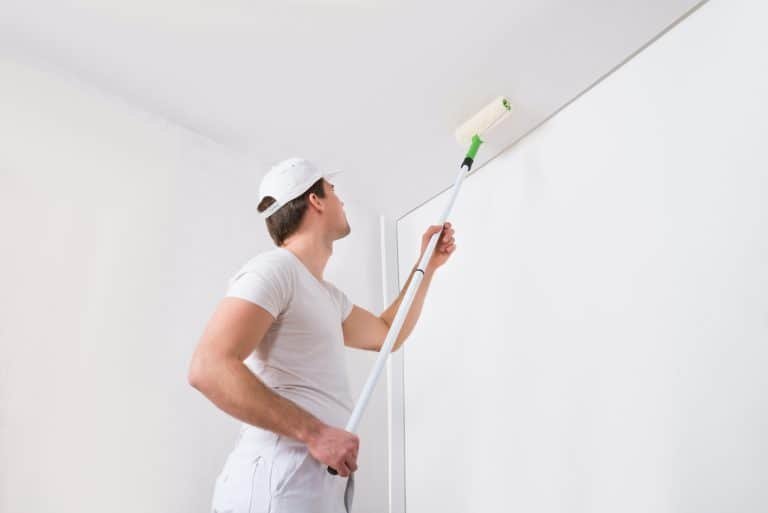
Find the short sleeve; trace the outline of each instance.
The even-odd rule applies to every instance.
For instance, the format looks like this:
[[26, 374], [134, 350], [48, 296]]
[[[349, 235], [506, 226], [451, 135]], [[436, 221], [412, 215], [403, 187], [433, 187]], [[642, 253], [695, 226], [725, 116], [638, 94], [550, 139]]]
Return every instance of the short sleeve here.
[[264, 260], [255, 262], [242, 269], [230, 279], [225, 296], [230, 297], [237, 297], [258, 305], [267, 310], [275, 319], [286, 310], [291, 297], [291, 283], [290, 276], [274, 261], [270, 261]]
[[342, 301], [341, 299], [342, 311], [342, 323], [350, 315], [353, 308], [353, 304], [346, 294], [340, 290]]
[[352, 310], [354, 305], [345, 293], [333, 285], [329, 283], [338, 303], [340, 306], [341, 313], [341, 317], [342, 323], [349, 316]]

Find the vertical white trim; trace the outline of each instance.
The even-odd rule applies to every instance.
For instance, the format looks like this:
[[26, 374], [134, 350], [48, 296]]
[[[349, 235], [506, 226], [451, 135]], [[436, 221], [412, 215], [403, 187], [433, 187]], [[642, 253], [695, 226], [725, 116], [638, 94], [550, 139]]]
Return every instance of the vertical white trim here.
[[[404, 442], [403, 359], [403, 350], [392, 352], [387, 361], [388, 456], [389, 513], [405, 513], [405, 451]], [[382, 288], [384, 305], [385, 309], [396, 299], [400, 291], [397, 251], [397, 220], [380, 216], [382, 279]]]

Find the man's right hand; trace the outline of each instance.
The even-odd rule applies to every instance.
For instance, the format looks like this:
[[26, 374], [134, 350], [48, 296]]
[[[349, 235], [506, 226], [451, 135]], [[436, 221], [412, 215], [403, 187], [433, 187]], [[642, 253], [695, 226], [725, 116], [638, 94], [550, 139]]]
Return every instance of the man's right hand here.
[[359, 437], [353, 433], [332, 426], [324, 425], [307, 443], [310, 454], [323, 463], [336, 470], [340, 476], [345, 477], [357, 470], [357, 458], [359, 446]]

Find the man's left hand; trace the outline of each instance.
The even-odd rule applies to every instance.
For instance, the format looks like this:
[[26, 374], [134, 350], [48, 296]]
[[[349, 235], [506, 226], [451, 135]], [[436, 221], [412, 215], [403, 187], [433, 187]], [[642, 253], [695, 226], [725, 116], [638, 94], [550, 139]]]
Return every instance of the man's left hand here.
[[451, 227], [451, 223], [447, 222], [443, 225], [433, 225], [429, 227], [422, 237], [421, 251], [419, 261], [420, 261], [424, 254], [431, 238], [435, 233], [442, 232], [425, 270], [432, 272], [447, 262], [447, 261], [456, 248], [455, 239], [453, 236], [455, 231]]

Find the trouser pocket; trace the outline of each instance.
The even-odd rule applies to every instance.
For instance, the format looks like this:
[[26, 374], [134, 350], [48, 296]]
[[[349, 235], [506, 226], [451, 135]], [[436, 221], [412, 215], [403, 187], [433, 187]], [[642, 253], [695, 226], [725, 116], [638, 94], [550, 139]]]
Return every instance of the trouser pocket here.
[[216, 480], [214, 488], [212, 503], [212, 513], [260, 513], [258, 506], [260, 499], [258, 495], [258, 483], [264, 473], [264, 459], [262, 454], [242, 454], [234, 451], [228, 457], [222, 470]]
[[282, 495], [286, 490], [293, 486], [296, 480], [300, 478], [301, 474], [306, 472], [306, 466], [308, 462], [312, 457], [306, 445], [279, 435], [273, 457], [270, 482], [271, 494], [274, 496]]

